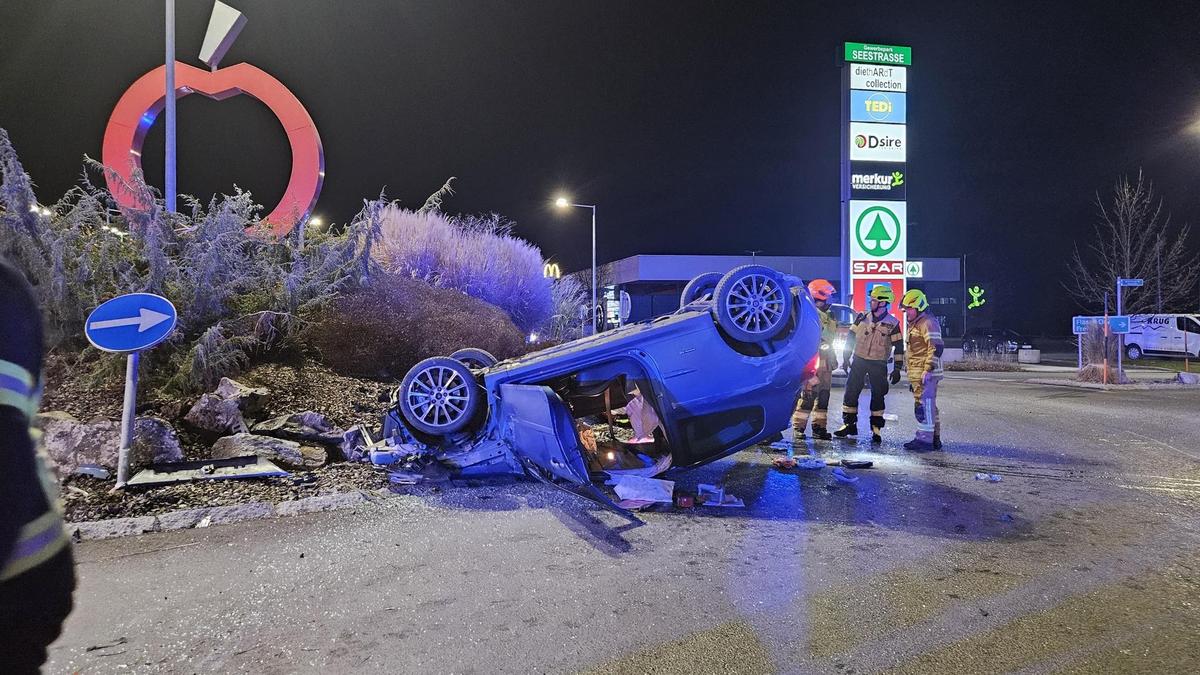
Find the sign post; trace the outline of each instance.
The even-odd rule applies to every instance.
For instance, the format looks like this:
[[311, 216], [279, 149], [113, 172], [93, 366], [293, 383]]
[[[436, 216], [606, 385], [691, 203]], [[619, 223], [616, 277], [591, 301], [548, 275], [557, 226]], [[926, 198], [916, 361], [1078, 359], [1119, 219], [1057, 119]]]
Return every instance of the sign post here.
[[[1116, 292], [1117, 304], [1117, 315], [1123, 315], [1122, 289], [1125, 287], [1140, 287], [1144, 285], [1144, 280], [1140, 278], [1119, 278], [1117, 280]], [[1119, 338], [1118, 353], [1118, 379], [1122, 373], [1124, 345], [1124, 337], [1122, 333]]]
[[164, 297], [147, 293], [132, 293], [111, 299], [96, 307], [89, 315], [85, 323], [85, 335], [91, 344], [102, 351], [127, 354], [127, 361], [117, 473], [117, 488], [124, 487], [129, 478], [129, 452], [134, 440], [134, 427], [136, 419], [136, 394], [140, 351], [154, 346], [166, 339], [174, 329], [177, 319], [175, 307]]
[[[840, 135], [841, 139], [841, 257], [840, 264], [843, 286], [850, 291], [848, 301], [855, 310], [864, 311], [869, 304], [864, 292], [876, 285], [886, 284], [892, 287], [898, 299], [906, 290], [906, 277], [920, 278], [920, 265], [906, 266], [907, 191], [907, 107], [909, 91], [908, 71], [912, 61], [911, 47], [845, 41], [839, 56], [843, 60], [842, 75]], [[895, 302], [893, 310], [903, 323], [903, 316]]]

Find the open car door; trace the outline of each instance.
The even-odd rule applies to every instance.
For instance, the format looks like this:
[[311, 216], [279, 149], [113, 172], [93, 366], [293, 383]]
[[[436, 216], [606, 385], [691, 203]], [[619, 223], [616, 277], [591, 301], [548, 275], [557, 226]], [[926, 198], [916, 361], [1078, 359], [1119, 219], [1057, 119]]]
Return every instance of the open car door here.
[[[500, 398], [513, 435], [513, 452], [521, 462], [527, 474], [561, 489], [591, 500], [635, 523], [643, 522], [631, 512], [618, 506], [592, 483], [571, 416], [564, 402], [549, 387], [537, 385], [503, 384], [500, 388]], [[554, 479], [568, 483], [569, 488]]]

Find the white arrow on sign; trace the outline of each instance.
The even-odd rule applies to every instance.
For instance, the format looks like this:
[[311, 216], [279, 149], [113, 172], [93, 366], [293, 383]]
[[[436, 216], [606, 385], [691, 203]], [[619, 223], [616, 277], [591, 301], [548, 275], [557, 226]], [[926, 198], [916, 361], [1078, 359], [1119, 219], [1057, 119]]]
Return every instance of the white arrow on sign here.
[[94, 330], [126, 326], [137, 325], [139, 333], [170, 319], [170, 315], [164, 314], [144, 307], [139, 309], [140, 316], [92, 322], [89, 326], [89, 330]]

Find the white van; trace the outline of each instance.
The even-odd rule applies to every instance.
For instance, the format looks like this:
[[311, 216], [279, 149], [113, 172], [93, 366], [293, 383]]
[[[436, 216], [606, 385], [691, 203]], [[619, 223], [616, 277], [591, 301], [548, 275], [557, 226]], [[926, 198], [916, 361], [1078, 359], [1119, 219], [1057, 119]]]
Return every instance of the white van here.
[[1144, 315], [1132, 315], [1130, 319], [1130, 331], [1125, 337], [1125, 346], [1126, 356], [1130, 359], [1138, 359], [1144, 356], [1182, 356], [1200, 357], [1200, 315], [1188, 314], [1148, 314]]

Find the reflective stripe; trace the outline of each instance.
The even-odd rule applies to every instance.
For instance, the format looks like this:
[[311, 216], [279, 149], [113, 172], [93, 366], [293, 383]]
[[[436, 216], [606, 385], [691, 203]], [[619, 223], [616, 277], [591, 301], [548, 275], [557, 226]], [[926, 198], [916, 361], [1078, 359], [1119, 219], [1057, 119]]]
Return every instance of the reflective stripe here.
[[28, 394], [32, 391], [36, 378], [28, 371], [18, 364], [4, 360], [0, 360], [0, 375], [13, 378], [24, 384], [27, 389], [26, 394]]
[[0, 360], [0, 406], [8, 406], [16, 408], [29, 419], [35, 414], [38, 406], [38, 397], [35, 388], [35, 380], [31, 374], [19, 365], [5, 360]]
[[51, 510], [21, 528], [19, 537], [6, 564], [0, 572], [0, 581], [5, 581], [21, 574], [43, 563], [64, 548], [69, 540], [57, 511]]

